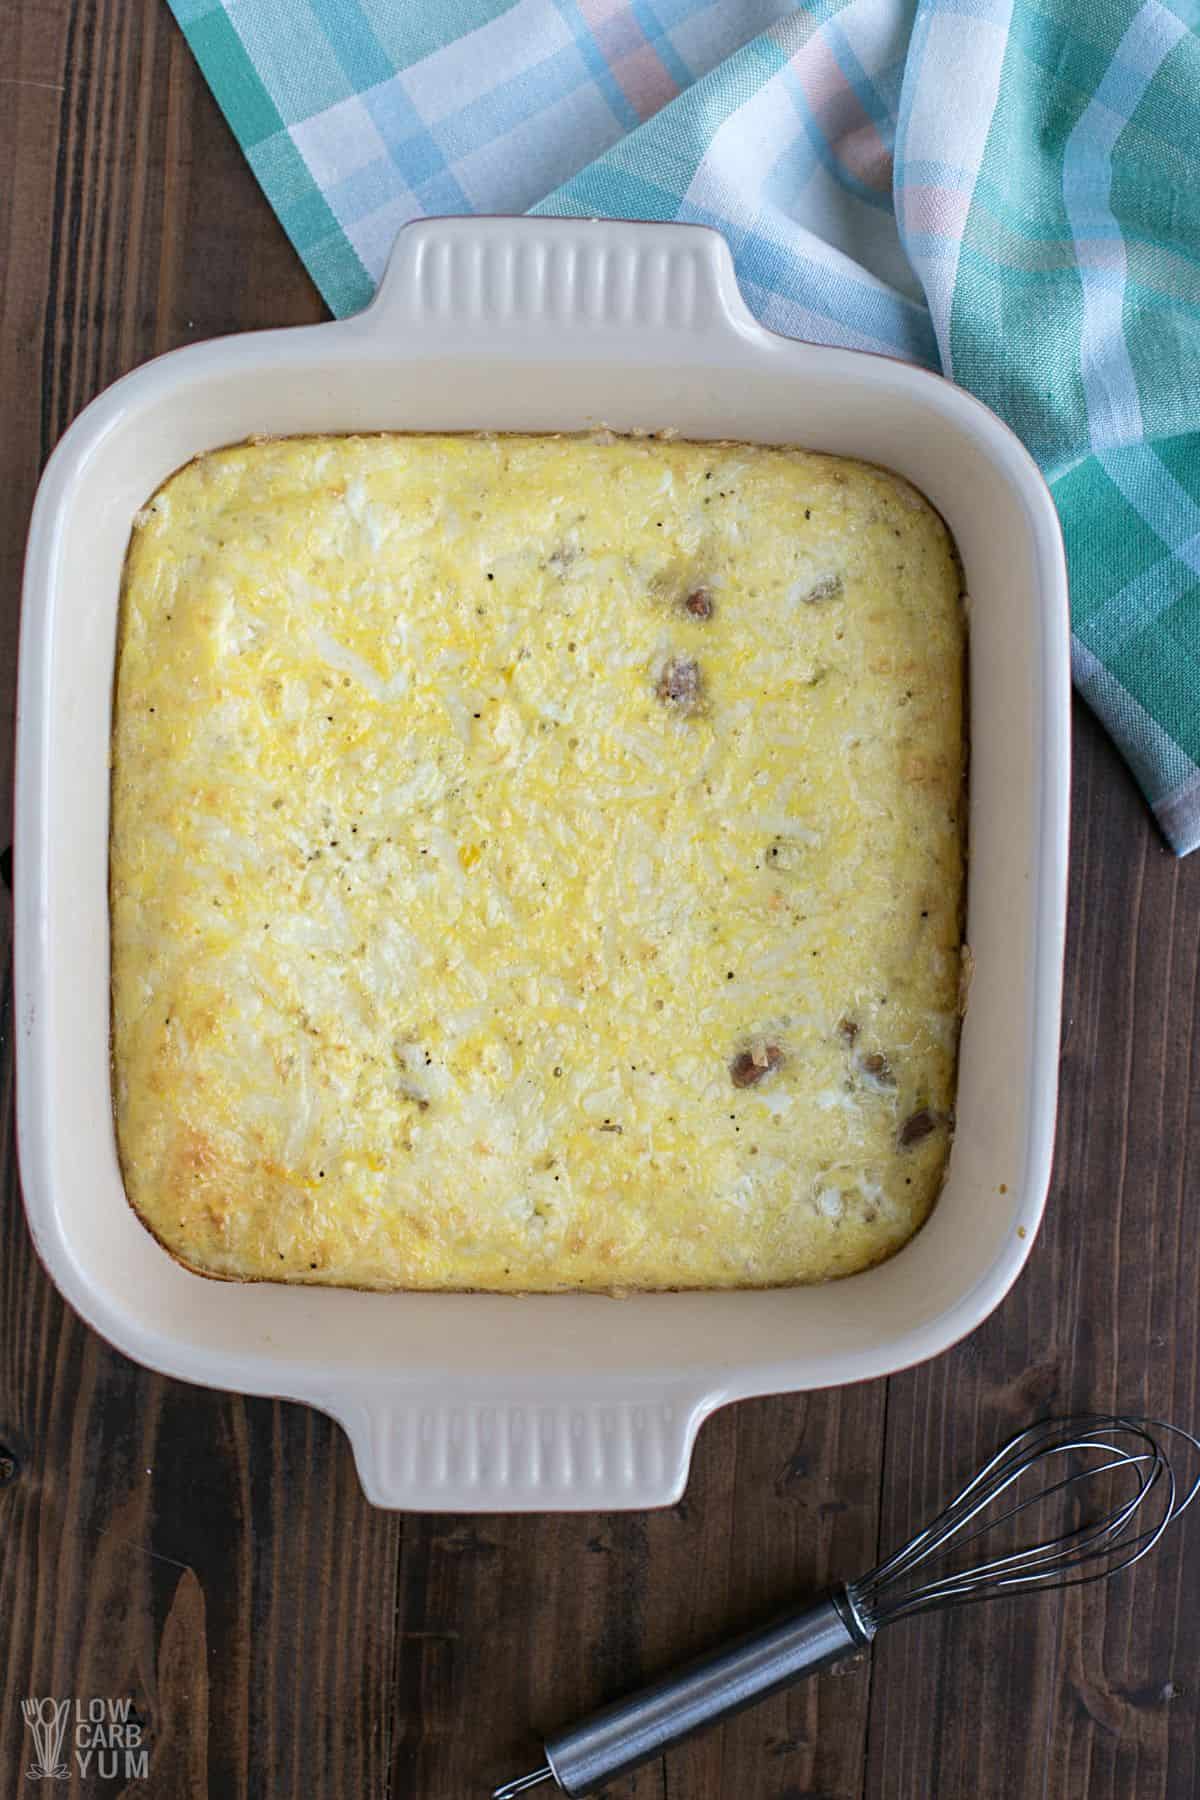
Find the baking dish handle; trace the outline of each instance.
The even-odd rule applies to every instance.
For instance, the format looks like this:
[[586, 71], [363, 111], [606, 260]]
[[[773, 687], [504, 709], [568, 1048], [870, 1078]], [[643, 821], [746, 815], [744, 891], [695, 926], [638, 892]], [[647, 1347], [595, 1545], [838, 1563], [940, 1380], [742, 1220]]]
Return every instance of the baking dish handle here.
[[578, 353], [578, 334], [620, 335], [624, 344], [669, 346], [674, 356], [731, 333], [766, 337], [741, 297], [728, 244], [718, 231], [703, 225], [657, 225], [617, 220], [470, 217], [413, 221], [400, 231], [376, 297], [366, 310], [341, 328], [392, 341], [419, 327], [423, 350], [435, 348], [438, 336], [460, 353], [475, 344], [493, 351], [527, 348], [535, 340], [540, 357]]
[[389, 1384], [350, 1394], [325, 1394], [318, 1403], [338, 1420], [351, 1440], [364, 1493], [375, 1506], [427, 1511], [541, 1511], [639, 1509], [672, 1504], [686, 1487], [696, 1432], [724, 1396], [685, 1385], [648, 1384], [641, 1394], [636, 1380], [591, 1376], [583, 1398], [577, 1379], [573, 1398], [543, 1377], [523, 1400], [510, 1379], [490, 1398], [483, 1382], [456, 1379], [419, 1389]]

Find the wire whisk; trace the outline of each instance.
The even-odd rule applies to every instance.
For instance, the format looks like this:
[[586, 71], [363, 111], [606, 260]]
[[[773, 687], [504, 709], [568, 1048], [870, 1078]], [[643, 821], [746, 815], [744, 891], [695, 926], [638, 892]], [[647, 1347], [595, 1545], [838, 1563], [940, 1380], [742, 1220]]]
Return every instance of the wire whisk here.
[[[1106, 1579], [1147, 1555], [1200, 1491], [1200, 1437], [1168, 1422], [1118, 1414], [1083, 1414], [1035, 1423], [1009, 1440], [925, 1528], [864, 1576], [835, 1589], [817, 1602], [698, 1660], [546, 1740], [544, 1766], [495, 1790], [492, 1800], [509, 1800], [547, 1782], [579, 1800], [700, 1729], [869, 1644], [879, 1629], [906, 1617], [1016, 1594], [1051, 1591]], [[1196, 1459], [1189, 1481], [1177, 1474], [1171, 1452]]]
[[[1104, 1579], [1144, 1557], [1200, 1490], [1200, 1468], [1186, 1489], [1181, 1487], [1161, 1438], [1179, 1440], [1200, 1457], [1200, 1438], [1166, 1422], [1114, 1415], [1085, 1415], [1035, 1424], [1008, 1441], [923, 1531], [848, 1589], [871, 1635], [881, 1626], [912, 1614], [1010, 1594], [1060, 1588]], [[960, 1556], [965, 1548], [1038, 1506], [1107, 1475], [1126, 1486], [1125, 1495], [1113, 1494], [1107, 1514], [1077, 1524], [1043, 1542], [1018, 1547], [906, 1588], [911, 1575], [947, 1556]], [[1011, 1503], [996, 1516], [989, 1509], [1007, 1497]], [[1044, 1484], [1018, 1497], [1031, 1477]]]

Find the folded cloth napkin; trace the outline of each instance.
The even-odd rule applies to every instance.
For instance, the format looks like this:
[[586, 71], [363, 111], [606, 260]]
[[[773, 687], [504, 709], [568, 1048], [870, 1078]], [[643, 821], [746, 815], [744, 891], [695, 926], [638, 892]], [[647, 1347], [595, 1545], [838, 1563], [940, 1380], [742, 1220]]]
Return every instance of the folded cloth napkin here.
[[1200, 846], [1200, 45], [1194, 0], [813, 0], [419, 0], [169, 0], [261, 184], [333, 312], [345, 315], [368, 301], [399, 226], [420, 214], [526, 211], [704, 221], [725, 233], [749, 304], [772, 329], [813, 340], [885, 351], [938, 367], [1006, 418], [1040, 461], [1059, 505], [1070, 562], [1075, 683], [1119, 743], [1177, 852]]

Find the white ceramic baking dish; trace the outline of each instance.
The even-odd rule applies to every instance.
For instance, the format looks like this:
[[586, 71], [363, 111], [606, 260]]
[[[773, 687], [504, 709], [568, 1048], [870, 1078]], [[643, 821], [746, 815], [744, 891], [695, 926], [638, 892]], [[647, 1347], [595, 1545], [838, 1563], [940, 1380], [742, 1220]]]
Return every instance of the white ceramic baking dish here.
[[[491, 218], [424, 222], [403, 231], [376, 302], [350, 321], [226, 339], [170, 353], [117, 383], [83, 413], [51, 458], [36, 501], [27, 560], [20, 666], [16, 870], [20, 1156], [29, 1221], [40, 1256], [66, 1298], [90, 1324], [135, 1360], [194, 1382], [303, 1400], [332, 1413], [350, 1435], [366, 1494], [379, 1505], [439, 1509], [624, 1508], [670, 1503], [684, 1488], [696, 1428], [719, 1405], [751, 1394], [822, 1387], [880, 1375], [935, 1354], [975, 1327], [1002, 1298], [1027, 1257], [1047, 1193], [1055, 1111], [1068, 814], [1068, 613], [1063, 550], [1052, 502], [1028, 453], [989, 411], [950, 383], [893, 360], [788, 341], [759, 328], [741, 300], [726, 243], [703, 227]], [[685, 436], [793, 443], [871, 459], [903, 473], [932, 499], [955, 532], [971, 597], [971, 745], [969, 935], [976, 963], [962, 1045], [957, 1131], [947, 1185], [929, 1223], [897, 1257], [877, 1269], [820, 1288], [635, 1297], [377, 1294], [212, 1282], [181, 1269], [137, 1221], [122, 1192], [110, 1102], [107, 878], [110, 704], [120, 569], [134, 511], [167, 474], [199, 452], [252, 435], [396, 428], [574, 430], [601, 422], [620, 430], [673, 427]]]

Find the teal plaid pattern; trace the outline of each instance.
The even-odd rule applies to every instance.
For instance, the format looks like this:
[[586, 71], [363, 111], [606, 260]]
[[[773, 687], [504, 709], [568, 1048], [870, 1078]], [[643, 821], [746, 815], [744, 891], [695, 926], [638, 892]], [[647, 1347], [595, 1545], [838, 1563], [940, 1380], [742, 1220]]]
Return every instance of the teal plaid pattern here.
[[489, 0], [171, 0], [174, 11], [261, 184], [332, 311], [345, 315], [368, 302], [399, 226], [422, 214], [520, 212], [691, 220], [715, 225], [730, 241], [745, 297], [766, 325], [794, 336], [901, 355], [944, 371], [1006, 418], [1042, 464], [1062, 517], [1071, 577], [1075, 683], [1121, 745], [1169, 840], [1181, 854], [1200, 845], [1200, 38], [1195, 7], [1178, 0], [863, 0]]

